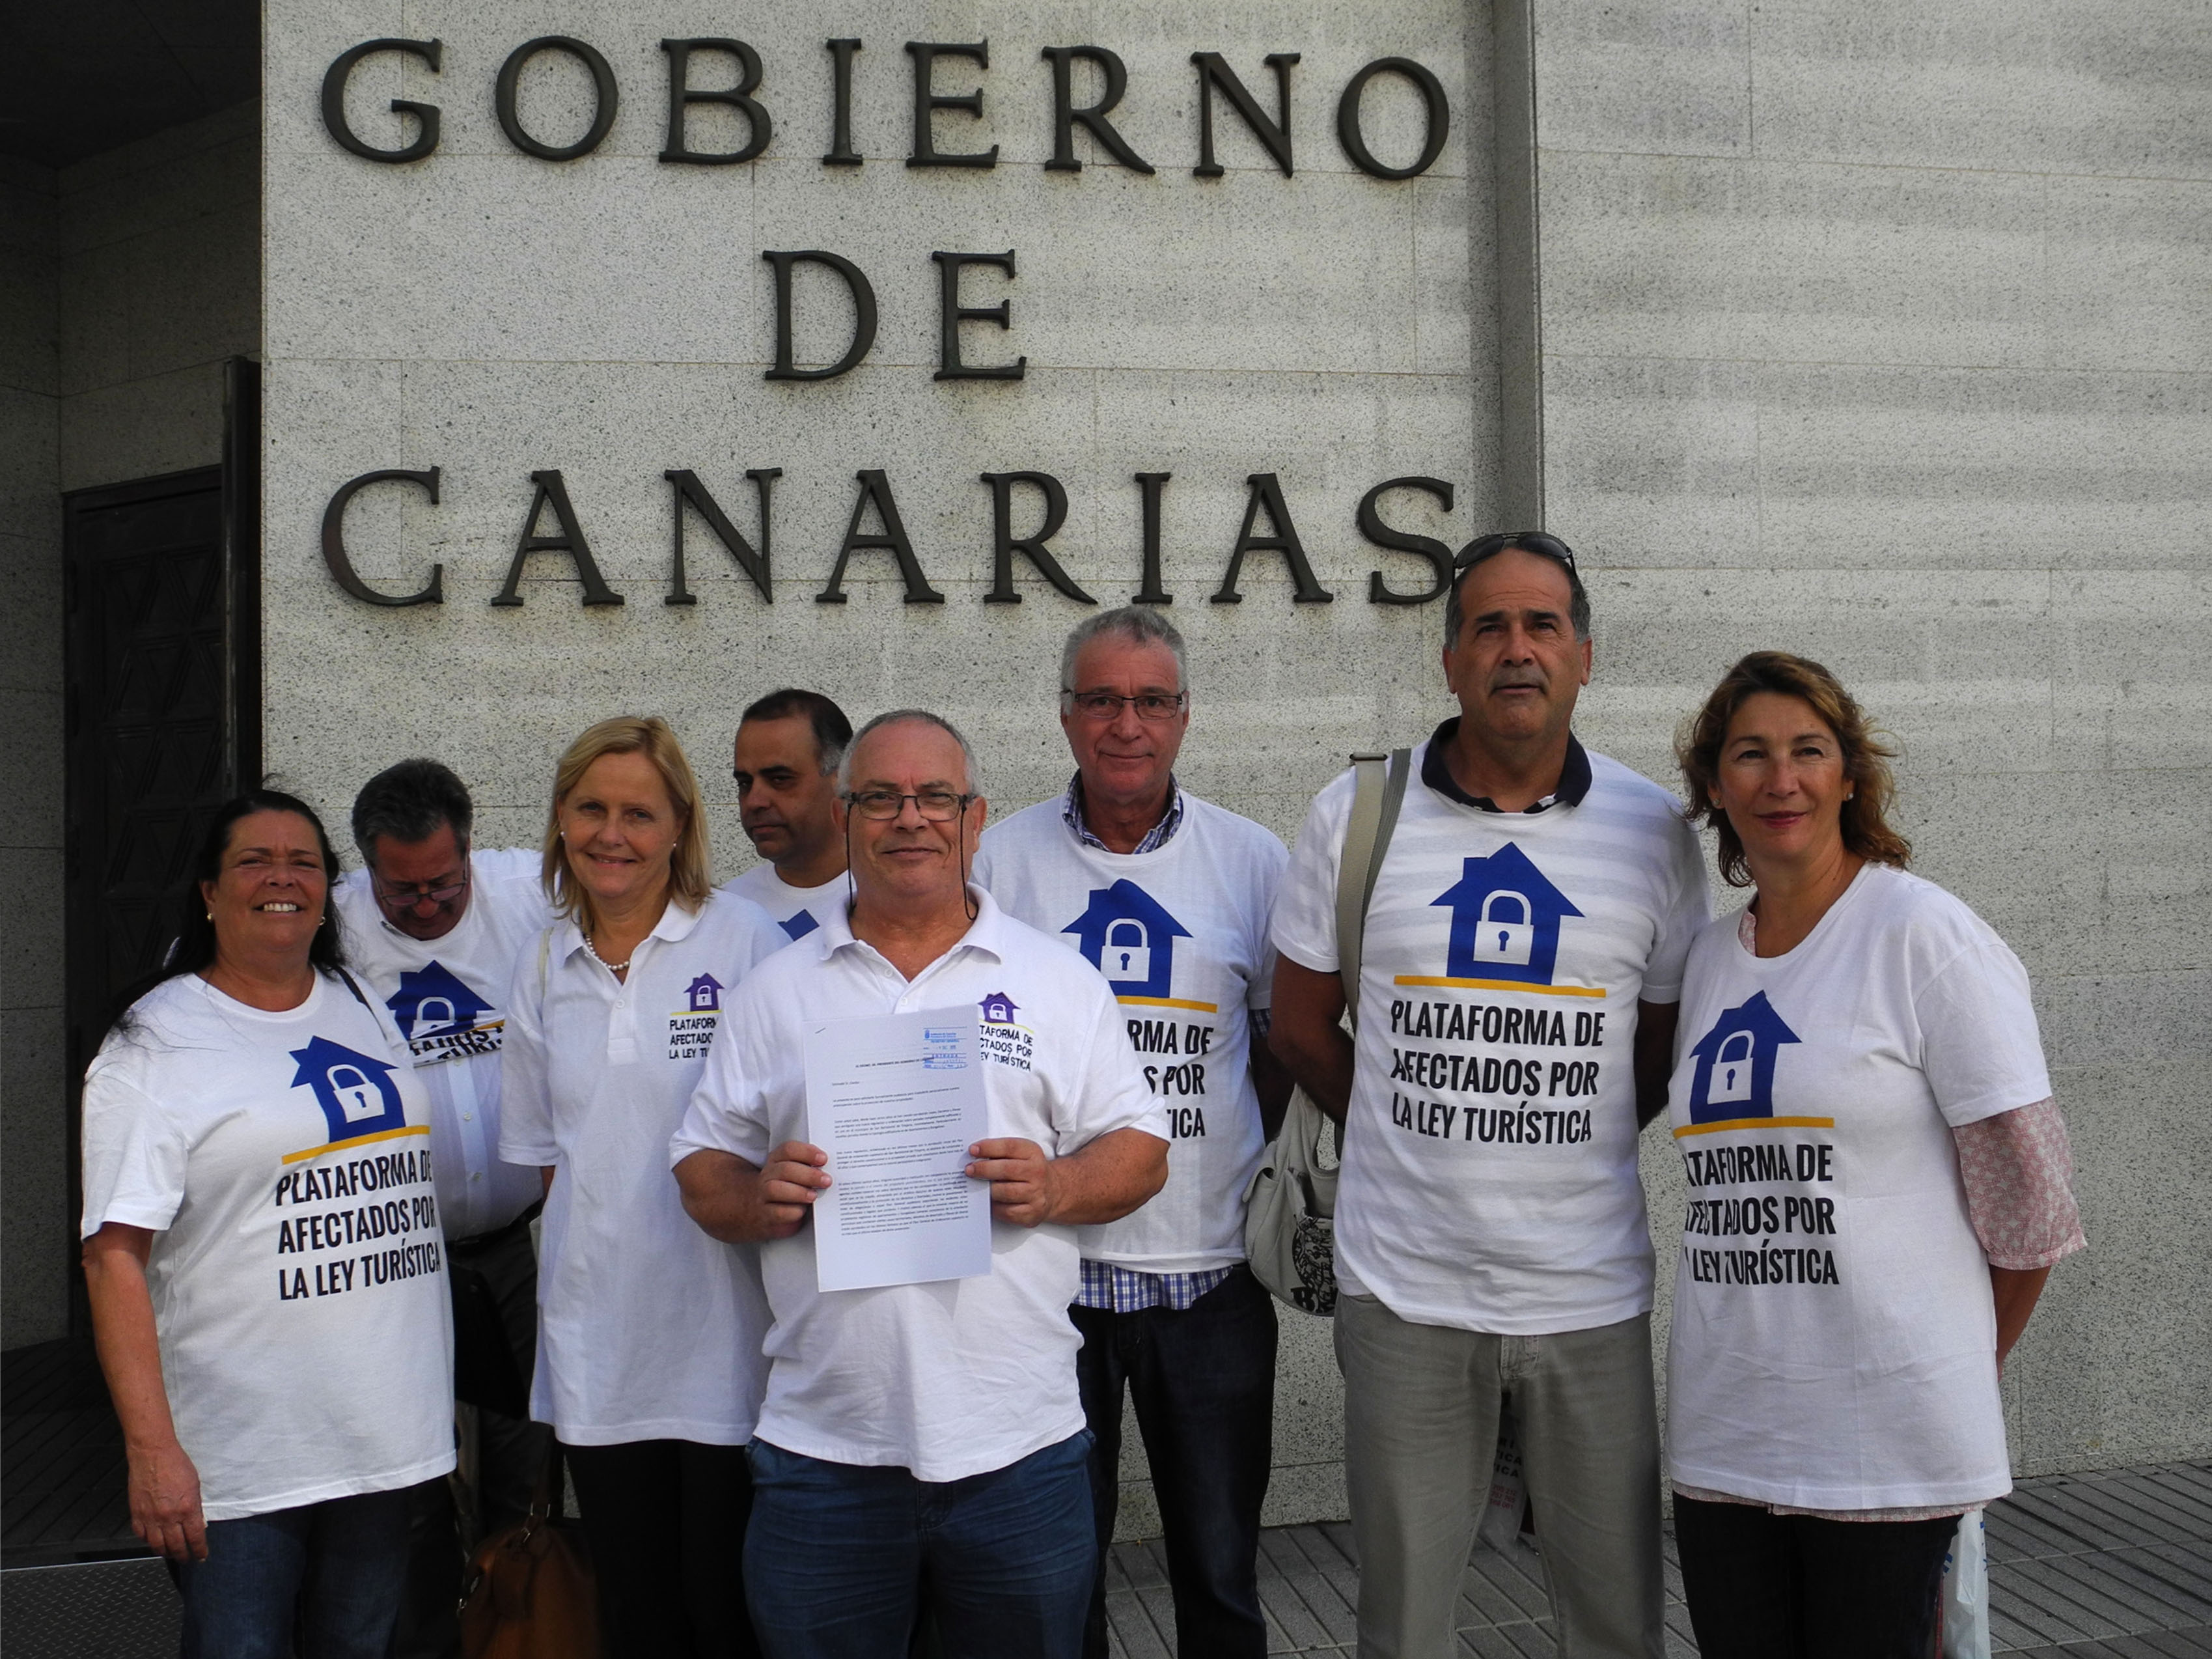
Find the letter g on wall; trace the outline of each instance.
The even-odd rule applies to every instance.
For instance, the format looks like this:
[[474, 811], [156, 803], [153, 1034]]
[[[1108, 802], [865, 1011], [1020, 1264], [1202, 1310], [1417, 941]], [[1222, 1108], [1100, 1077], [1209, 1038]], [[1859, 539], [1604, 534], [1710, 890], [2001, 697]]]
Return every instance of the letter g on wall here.
[[434, 74], [441, 70], [442, 43], [438, 40], [421, 40], [386, 38], [368, 41], [349, 48], [333, 61], [324, 77], [320, 102], [322, 119], [331, 137], [345, 149], [370, 161], [394, 164], [413, 161], [429, 155], [436, 148], [440, 139], [440, 110], [437, 106], [404, 100], [393, 100], [389, 107], [397, 115], [412, 115], [420, 124], [420, 131], [412, 142], [396, 149], [382, 149], [368, 144], [352, 131], [346, 119], [344, 103], [347, 85], [353, 70], [364, 58], [384, 52], [398, 52], [420, 58]]

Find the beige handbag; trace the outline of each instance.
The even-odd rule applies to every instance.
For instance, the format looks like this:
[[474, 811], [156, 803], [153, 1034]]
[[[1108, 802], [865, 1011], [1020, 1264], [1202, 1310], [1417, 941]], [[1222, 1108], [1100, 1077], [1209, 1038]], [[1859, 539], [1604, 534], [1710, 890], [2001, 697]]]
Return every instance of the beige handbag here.
[[[1252, 1272], [1277, 1298], [1308, 1314], [1333, 1316], [1338, 1294], [1333, 1265], [1333, 1224], [1342, 1132], [1301, 1089], [1292, 1095], [1282, 1124], [1246, 1191], [1245, 1246]], [[1378, 872], [1395, 825], [1410, 770], [1410, 750], [1400, 749], [1389, 754], [1355, 754], [1356, 792], [1340, 862], [1336, 895], [1338, 953], [1348, 1017], [1356, 1030], [1364, 922]]]

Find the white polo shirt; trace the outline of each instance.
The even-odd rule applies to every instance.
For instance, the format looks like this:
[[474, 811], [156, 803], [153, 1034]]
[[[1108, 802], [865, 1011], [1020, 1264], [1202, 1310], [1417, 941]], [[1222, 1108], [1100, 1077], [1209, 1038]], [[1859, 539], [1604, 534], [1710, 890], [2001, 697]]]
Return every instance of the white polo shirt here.
[[368, 871], [355, 870], [337, 884], [334, 903], [344, 927], [349, 963], [362, 985], [390, 1012], [428, 1098], [440, 1204], [449, 1239], [466, 1239], [504, 1227], [539, 1200], [539, 1171], [500, 1160], [501, 1060], [511, 973], [525, 939], [534, 939], [553, 918], [540, 878], [543, 855], [534, 848], [473, 851], [469, 904], [455, 927], [437, 940], [418, 941], [392, 926], [378, 908]]
[[730, 994], [757, 963], [788, 941], [757, 905], [713, 893], [696, 915], [672, 902], [633, 957], [624, 981], [589, 955], [575, 922], [566, 918], [526, 945], [515, 963], [501, 1155], [514, 1164], [556, 1166], [540, 1239], [538, 1350], [530, 1412], [570, 1443], [598, 1446], [660, 1437], [740, 1445], [750, 1438], [763, 1376], [759, 1342], [767, 1323], [753, 1248], [712, 1240], [684, 1214], [665, 1152], [720, 1032]]
[[[1455, 729], [1449, 722], [1419, 746], [1366, 921], [1355, 1071], [1335, 1214], [1336, 1271], [1343, 1291], [1375, 1295], [1404, 1320], [1506, 1335], [1599, 1328], [1649, 1310], [1652, 1297], [1652, 1251], [1639, 1178], [1632, 1047], [1638, 1001], [1674, 1002], [1691, 939], [1710, 915], [1700, 849], [1671, 794], [1616, 762], [1572, 746], [1559, 794], [1543, 811], [1487, 811], [1461, 793], [1433, 749]], [[1349, 770], [1321, 792], [1300, 834], [1273, 919], [1273, 939], [1283, 955], [1316, 972], [1337, 972], [1335, 880], [1356, 781]]]
[[426, 1481], [453, 1468], [451, 1320], [423, 1091], [389, 1024], [334, 978], [321, 975], [300, 1006], [278, 1013], [252, 1008], [188, 973], [164, 981], [136, 1004], [88, 1067], [83, 1094], [83, 1235], [113, 1222], [154, 1231], [148, 1272], [166, 1391], [179, 1443], [198, 1469], [206, 1519], [229, 1520]]
[[823, 924], [832, 909], [842, 910], [850, 903], [851, 890], [848, 875], [841, 873], [828, 882], [813, 887], [799, 887], [785, 883], [774, 865], [764, 860], [721, 886], [718, 890], [743, 897], [760, 905], [793, 941], [804, 937]]
[[1250, 1070], [1250, 1010], [1270, 1006], [1274, 952], [1266, 936], [1276, 890], [1289, 855], [1279, 839], [1260, 824], [1183, 792], [1183, 816], [1172, 837], [1154, 851], [1125, 855], [1085, 844], [1068, 825], [1058, 797], [1015, 813], [982, 835], [973, 874], [1007, 913], [1070, 947], [1104, 976], [1173, 1138], [1168, 1186], [1132, 1216], [1080, 1233], [1082, 1256], [1152, 1273], [1185, 1273], [1231, 1266], [1243, 1260], [1243, 1194], [1263, 1151], [1264, 1133]]
[[1732, 917], [1704, 931], [1688, 958], [1669, 1118], [1688, 1176], [1688, 1207], [1676, 1276], [1669, 1361], [1668, 1462], [1680, 1483], [1792, 1507], [1837, 1510], [1978, 1504], [2011, 1489], [1988, 1261], [1970, 1223], [1952, 1130], [2051, 1097], [2026, 971], [2005, 943], [1959, 899], [1903, 871], [1868, 864], [1800, 945], [1766, 959], [1744, 949]]
[[[849, 1465], [904, 1467], [923, 1481], [945, 1482], [1004, 1468], [1085, 1427], [1074, 1370], [1079, 1340], [1066, 1311], [1080, 1285], [1075, 1229], [1054, 1224], [1030, 1229], [994, 1219], [991, 1274], [954, 1281], [830, 1292], [818, 1291], [811, 1228], [759, 1247], [773, 1322], [765, 1346], [770, 1366], [758, 1437], [798, 1455]], [[776, 1145], [807, 1137], [802, 1027], [820, 1020], [955, 1007], [978, 1014], [992, 1136], [1031, 1139], [1052, 1157], [1068, 1156], [1109, 1132], [1132, 1127], [1166, 1139], [1164, 1116], [1139, 1073], [1113, 996], [1097, 973], [1059, 944], [1003, 914], [987, 892], [971, 885], [978, 917], [961, 941], [910, 981], [871, 946], [855, 940], [842, 907], [819, 929], [761, 965], [731, 1000], [729, 1023], [667, 1154], [672, 1163], [710, 1148], [760, 1164]]]

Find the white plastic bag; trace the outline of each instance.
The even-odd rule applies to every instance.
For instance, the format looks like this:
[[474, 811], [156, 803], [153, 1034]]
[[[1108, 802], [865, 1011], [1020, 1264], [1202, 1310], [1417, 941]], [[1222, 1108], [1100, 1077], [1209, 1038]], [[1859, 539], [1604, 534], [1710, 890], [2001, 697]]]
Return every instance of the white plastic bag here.
[[1939, 1602], [1942, 1659], [1990, 1659], [1991, 1642], [1989, 1613], [1986, 1531], [1984, 1510], [1975, 1510], [1963, 1513], [1944, 1565]]

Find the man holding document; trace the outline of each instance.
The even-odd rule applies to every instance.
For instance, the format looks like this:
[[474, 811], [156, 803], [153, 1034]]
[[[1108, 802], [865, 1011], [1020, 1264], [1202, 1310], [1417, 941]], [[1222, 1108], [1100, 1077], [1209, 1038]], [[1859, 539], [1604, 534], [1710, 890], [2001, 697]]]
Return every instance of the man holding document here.
[[764, 1346], [771, 1370], [752, 1451], [756, 1499], [744, 1553], [750, 1609], [764, 1649], [773, 1656], [870, 1656], [904, 1651], [925, 1575], [944, 1649], [953, 1656], [1078, 1655], [1097, 1558], [1069, 1305], [1080, 1284], [1074, 1228], [1119, 1219], [1158, 1192], [1166, 1178], [1167, 1123], [1145, 1082], [1109, 986], [1073, 951], [1005, 915], [966, 878], [986, 811], [968, 744], [940, 718], [908, 709], [878, 717], [860, 732], [841, 767], [838, 827], [848, 844], [854, 902], [748, 975], [735, 995], [672, 1154], [688, 1212], [716, 1238], [758, 1241], [773, 1324]]

